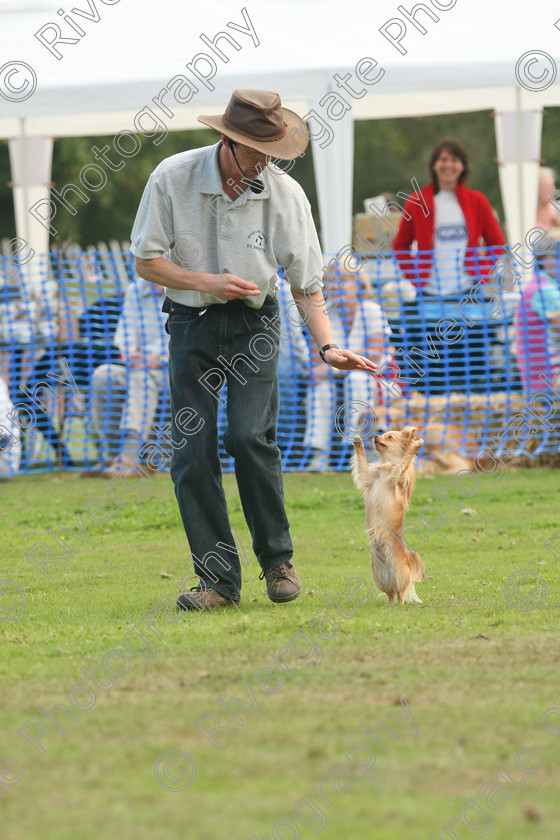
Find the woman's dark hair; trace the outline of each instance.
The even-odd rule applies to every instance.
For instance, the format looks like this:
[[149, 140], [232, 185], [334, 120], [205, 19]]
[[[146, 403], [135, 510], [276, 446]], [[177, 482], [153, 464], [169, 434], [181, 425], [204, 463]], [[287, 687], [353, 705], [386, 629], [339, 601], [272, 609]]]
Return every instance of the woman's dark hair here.
[[464, 169], [459, 178], [458, 183], [462, 183], [470, 173], [470, 169], [468, 163], [468, 158], [466, 150], [459, 142], [452, 138], [446, 138], [439, 142], [432, 151], [429, 167], [431, 172], [434, 185], [435, 195], [439, 190], [437, 179], [434, 170], [434, 165], [443, 151], [446, 151], [455, 157], [459, 158], [463, 164]]

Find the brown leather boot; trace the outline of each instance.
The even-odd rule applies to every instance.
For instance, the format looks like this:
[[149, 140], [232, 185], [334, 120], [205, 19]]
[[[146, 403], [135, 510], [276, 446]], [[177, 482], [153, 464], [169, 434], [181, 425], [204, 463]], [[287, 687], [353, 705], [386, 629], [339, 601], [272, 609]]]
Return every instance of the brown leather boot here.
[[297, 598], [301, 592], [302, 584], [292, 563], [288, 561], [272, 568], [261, 571], [259, 579], [266, 579], [268, 596], [273, 602], [278, 603], [288, 602]]
[[217, 607], [238, 606], [236, 602], [222, 595], [214, 589], [200, 586], [191, 588], [188, 593], [181, 594], [177, 600], [176, 605], [178, 610], [193, 610], [204, 611], [213, 609]]

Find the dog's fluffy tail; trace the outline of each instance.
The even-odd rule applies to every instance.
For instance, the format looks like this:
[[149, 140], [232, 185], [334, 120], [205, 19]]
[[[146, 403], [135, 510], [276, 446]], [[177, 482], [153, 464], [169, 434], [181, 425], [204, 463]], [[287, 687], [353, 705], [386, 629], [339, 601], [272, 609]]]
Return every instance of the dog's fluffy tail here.
[[422, 603], [415, 590], [415, 582], [411, 581], [406, 588], [403, 597], [403, 603]]

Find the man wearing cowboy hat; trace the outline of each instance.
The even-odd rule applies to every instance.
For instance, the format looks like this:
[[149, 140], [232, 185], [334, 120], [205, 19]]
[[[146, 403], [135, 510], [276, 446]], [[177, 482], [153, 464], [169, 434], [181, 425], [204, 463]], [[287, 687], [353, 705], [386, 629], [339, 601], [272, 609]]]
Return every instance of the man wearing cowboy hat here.
[[[199, 121], [221, 132], [220, 143], [164, 159], [152, 174], [145, 188], [132, 233], [132, 247], [139, 276], [167, 287], [170, 389], [173, 418], [173, 454], [170, 472], [200, 585], [177, 599], [180, 609], [208, 609], [240, 602], [241, 568], [230, 526], [221, 478], [217, 421], [222, 384], [227, 381], [227, 431], [224, 436], [225, 450], [235, 458], [235, 472], [242, 504], [270, 599], [278, 604], [298, 597], [302, 587], [292, 561], [293, 549], [284, 504], [281, 456], [275, 441], [278, 410], [278, 305], [275, 296], [279, 265], [283, 265], [297, 305], [326, 363], [338, 369], [376, 370], [376, 366], [366, 358], [334, 345], [322, 292], [322, 257], [309, 203], [301, 187], [270, 160], [291, 160], [304, 153], [310, 136], [299, 115], [281, 106], [279, 94], [258, 90], [236, 90], [222, 116], [199, 116]], [[171, 248], [171, 260], [162, 257]]]

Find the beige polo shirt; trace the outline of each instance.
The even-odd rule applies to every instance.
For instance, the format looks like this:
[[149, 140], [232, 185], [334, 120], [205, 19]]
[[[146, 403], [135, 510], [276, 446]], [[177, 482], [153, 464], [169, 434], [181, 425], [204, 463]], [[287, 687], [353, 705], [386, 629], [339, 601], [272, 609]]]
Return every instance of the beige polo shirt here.
[[[131, 250], [139, 258], [154, 259], [170, 251], [172, 262], [185, 269], [216, 274], [227, 272], [257, 283], [262, 295], [245, 298], [247, 305], [259, 309], [267, 295], [274, 295], [277, 287], [279, 265], [283, 266], [292, 288], [310, 293], [322, 287], [322, 255], [308, 200], [299, 184], [275, 165], [269, 164], [260, 176], [265, 188], [259, 195], [247, 188], [233, 202], [223, 191], [218, 162], [219, 144], [178, 154], [163, 160], [150, 176], [142, 197], [131, 235]], [[176, 302], [197, 307], [227, 302], [221, 298], [199, 291], [167, 289], [168, 296]]]

